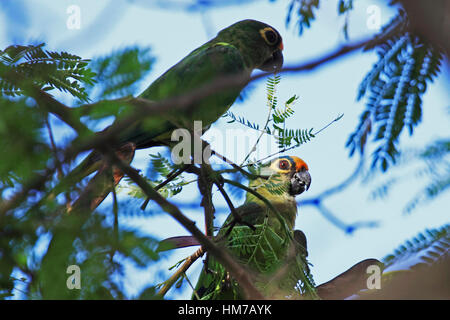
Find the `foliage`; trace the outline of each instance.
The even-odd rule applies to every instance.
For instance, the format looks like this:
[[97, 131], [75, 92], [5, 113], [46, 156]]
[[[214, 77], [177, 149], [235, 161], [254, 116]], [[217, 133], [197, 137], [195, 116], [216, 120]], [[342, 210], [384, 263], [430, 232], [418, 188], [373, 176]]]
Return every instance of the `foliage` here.
[[[363, 154], [368, 143], [371, 139], [378, 144], [373, 154], [372, 168], [386, 171], [390, 165], [394, 164], [399, 154], [398, 142], [403, 129], [407, 128], [410, 135], [414, 133], [414, 128], [419, 124], [422, 118], [422, 99], [428, 85], [439, 73], [443, 57], [441, 49], [434, 46], [410, 29], [410, 19], [400, 7], [397, 15], [380, 30], [366, 46], [365, 50], [375, 49], [378, 55], [378, 61], [368, 73], [360, 85], [357, 99], [360, 100], [365, 97], [367, 101], [365, 110], [361, 114], [359, 124], [355, 130], [349, 137], [346, 145], [350, 151], [350, 156], [354, 155], [356, 150]], [[290, 24], [293, 15], [297, 14], [297, 23], [300, 36], [316, 17], [315, 10], [319, 8], [320, 1], [292, 0], [288, 8], [286, 24]], [[353, 8], [353, 0], [339, 0], [338, 5], [338, 14], [347, 17], [343, 30], [344, 34], [348, 38], [348, 14]]]
[[[0, 298], [18, 297], [42, 299], [123, 299], [128, 297], [121, 283], [125, 265], [130, 263], [139, 268], [144, 268], [161, 259], [156, 238], [119, 226], [117, 212], [124, 213], [114, 193], [113, 210], [102, 213], [85, 210], [71, 211], [72, 191], [56, 197], [44, 192], [58, 182], [70, 164], [64, 157], [71, 146], [63, 150], [53, 140], [49, 113], [38, 99], [30, 99], [30, 92], [41, 90], [54, 95], [64, 93], [73, 99], [74, 106], [63, 110], [73, 117], [87, 116], [96, 124], [110, 116], [118, 117], [124, 113], [123, 97], [136, 94], [141, 81], [151, 69], [154, 61], [149, 48], [128, 47], [91, 61], [70, 53], [45, 50], [44, 44], [24, 46], [14, 44], [0, 52], [0, 147], [5, 155], [0, 164], [0, 210], [17, 201], [12, 210], [0, 211]], [[442, 56], [440, 49], [432, 46], [409, 29], [408, 17], [401, 11], [367, 46], [367, 50], [376, 49], [379, 60], [361, 83], [358, 99], [367, 98], [367, 103], [355, 132], [349, 138], [347, 144], [351, 154], [364, 153], [371, 137], [378, 146], [374, 153], [372, 167], [386, 171], [389, 166], [398, 165], [400, 155], [399, 138], [406, 127], [411, 136], [422, 118], [422, 99], [428, 85], [438, 74]], [[286, 287], [297, 291], [285, 293], [314, 297], [315, 285], [305, 257], [297, 254], [294, 262], [285, 260], [289, 253], [279, 249], [290, 236], [281, 236], [269, 227], [266, 221], [249, 234], [247, 226], [238, 225], [233, 228], [230, 243], [235, 253], [248, 252], [249, 259], [239, 262], [251, 265], [259, 272], [274, 272], [258, 262], [257, 256], [262, 256], [276, 267], [290, 265], [295, 268], [280, 283], [286, 282]], [[308, 142], [323, 130], [287, 128], [287, 122], [295, 113], [294, 105], [300, 99], [294, 94], [280, 107], [276, 90], [282, 78], [276, 75], [269, 78], [266, 85], [268, 116], [265, 125], [260, 125], [229, 112], [224, 116], [235, 122], [275, 138], [282, 152]], [[431, 179], [423, 191], [407, 205], [408, 212], [420, 203], [431, 200], [448, 190], [450, 166], [448, 161], [449, 141], [442, 138], [416, 154], [414, 158], [426, 164], [419, 173]], [[384, 259], [388, 268], [419, 257], [421, 263], [432, 263], [448, 255], [449, 241], [449, 226], [420, 235]], [[151, 155], [151, 169], [145, 177], [146, 181], [162, 195], [167, 198], [182, 192], [185, 185], [192, 183], [179, 174], [166, 184], [167, 179], [181, 167], [171, 163], [165, 155]], [[297, 25], [300, 35], [315, 20], [320, 0], [291, 0], [285, 24], [290, 24], [295, 13], [298, 17]], [[67, 277], [64, 268], [71, 264], [78, 264], [82, 270], [82, 290], [68, 290], [64, 281]], [[353, 7], [353, 0], [339, 0], [338, 15], [345, 15], [344, 33], [347, 37], [348, 15]], [[272, 194], [286, 193], [286, 184], [268, 182], [267, 187]], [[129, 181], [128, 191], [132, 198], [145, 198], [143, 191]], [[156, 288], [150, 284], [138, 298], [155, 298]], [[391, 179], [379, 194], [386, 194], [397, 181]], [[228, 172], [236, 182], [244, 178], [240, 172]], [[246, 165], [251, 173], [258, 172], [258, 161], [251, 166]], [[219, 1], [196, 1], [196, 5], [212, 4]], [[257, 147], [259, 138], [246, 159]], [[223, 267], [219, 276], [223, 277], [226, 271]]]
[[131, 46], [114, 51], [106, 56], [96, 58], [91, 61], [89, 66], [96, 74], [96, 78], [98, 82], [98, 86], [93, 85], [88, 88], [90, 95], [93, 100], [118, 98], [133, 95], [137, 93], [138, 86], [151, 69], [155, 59], [150, 55], [150, 48], [140, 48], [135, 46]]
[[345, 15], [345, 22], [343, 28], [343, 32], [345, 39], [348, 39], [348, 26], [349, 14], [350, 12], [353, 8], [353, 0], [339, 0], [338, 7], [338, 14], [341, 15]]
[[[389, 192], [393, 188], [399, 183], [408, 179], [413, 179], [418, 180], [423, 183], [425, 181], [424, 186], [409, 200], [404, 209], [406, 213], [412, 212], [418, 205], [427, 203], [446, 192], [450, 186], [450, 143], [448, 139], [437, 139], [425, 147], [418, 149], [406, 150], [399, 156], [398, 160], [392, 169], [394, 172], [408, 168], [408, 173], [404, 174], [398, 174], [395, 176], [388, 177], [377, 186], [371, 193], [371, 199], [382, 199], [388, 196]], [[413, 184], [420, 185], [417, 182]]]
[[431, 229], [424, 232], [420, 233], [412, 239], [408, 240], [391, 254], [385, 257], [383, 260], [386, 269], [395, 270], [399, 268], [402, 270], [408, 270], [413, 269], [425, 264], [432, 264], [437, 263], [440, 259], [449, 259], [450, 241], [450, 225], [445, 225], [437, 229]]
[[[148, 72], [153, 61], [148, 50], [135, 47], [125, 48], [107, 56], [90, 61], [69, 53], [44, 50], [44, 44], [24, 46], [11, 46], [0, 52], [0, 146], [7, 155], [0, 164], [0, 208], [7, 204], [13, 194], [27, 188], [31, 189], [30, 196], [14, 210], [1, 212], [0, 227], [0, 294], [1, 298], [16, 297], [43, 299], [53, 298], [64, 299], [122, 299], [128, 296], [118, 279], [123, 275], [125, 264], [130, 263], [142, 268], [160, 259], [156, 249], [158, 241], [150, 236], [114, 226], [112, 214], [92, 213], [87, 219], [64, 214], [67, 208], [61, 205], [63, 199], [49, 197], [41, 198], [45, 189], [52, 186], [59, 179], [49, 168], [61, 166], [58, 148], [52, 139], [49, 115], [40, 106], [40, 102], [27, 98], [32, 90], [68, 93], [74, 98], [74, 104], [135, 93], [138, 81]], [[66, 269], [70, 264], [78, 264], [82, 270], [80, 290], [69, 290], [64, 283], [67, 278]], [[91, 118], [97, 120], [111, 115], [111, 104], [104, 104], [92, 111]], [[154, 289], [150, 286], [142, 293], [149, 299]], [[51, 174], [42, 183], [35, 185], [29, 183], [46, 177], [47, 172]], [[71, 109], [75, 116], [78, 111], [76, 107]], [[53, 243], [56, 236], [60, 241]], [[57, 246], [56, 251], [48, 249]]]
[[[23, 182], [32, 177], [37, 170], [43, 170], [51, 157], [51, 152], [50, 148], [42, 137], [41, 130], [45, 122], [41, 112], [36, 108], [27, 104], [24, 98], [20, 98], [13, 101], [0, 96], [0, 147], [3, 153], [8, 156], [4, 157], [0, 163], [0, 198], [2, 198], [2, 191], [15, 186]], [[21, 120], [22, 126], [17, 126], [16, 123], [18, 116]], [[14, 140], [10, 139], [14, 136]]]
[[347, 142], [351, 157], [357, 150], [362, 154], [368, 141], [371, 137], [379, 144], [373, 154], [372, 169], [379, 168], [383, 171], [387, 170], [390, 164], [394, 164], [399, 154], [398, 143], [401, 134], [404, 128], [408, 128], [410, 136], [422, 118], [422, 97], [426, 90], [427, 86], [437, 75], [442, 59], [442, 55], [439, 49], [434, 47], [408, 30], [407, 17], [401, 10], [398, 15], [381, 30], [380, 34], [366, 46], [367, 50], [375, 47], [379, 58], [377, 62], [361, 83], [358, 95], [358, 100], [367, 95], [366, 108], [361, 115], [359, 124], [356, 129], [350, 136]]
[[236, 122], [248, 128], [258, 131], [262, 134], [267, 134], [273, 136], [276, 140], [280, 150], [293, 147], [297, 147], [308, 142], [316, 136], [313, 133], [313, 128], [307, 129], [298, 129], [286, 128], [286, 121], [293, 116], [295, 112], [293, 107], [300, 97], [294, 95], [285, 102], [283, 107], [278, 107], [277, 87], [282, 79], [279, 75], [275, 75], [267, 78], [266, 85], [267, 103], [269, 111], [267, 121], [263, 127], [241, 116], [237, 116], [233, 112], [228, 111], [224, 114], [223, 118], [229, 118], [228, 123], [232, 123]]
[[[279, 298], [293, 297], [300, 298], [312, 298], [316, 297], [315, 290], [315, 285], [309, 270], [307, 261], [305, 257], [299, 254], [294, 257], [289, 257], [288, 249], [289, 237], [278, 234], [269, 224], [267, 218], [260, 224], [254, 225], [255, 231], [249, 232], [248, 226], [235, 226], [231, 232], [227, 239], [227, 246], [243, 265], [249, 266], [254, 273], [255, 279], [255, 283], [259, 290], [269, 296], [275, 295]], [[214, 278], [220, 280], [227, 278], [225, 269], [221, 266], [217, 264], [214, 268]], [[206, 300], [213, 299], [217, 295], [221, 295], [222, 286], [217, 286], [214, 291], [211, 292], [206, 296], [202, 298]], [[233, 279], [229, 284], [225, 284], [233, 290], [233, 296], [240, 297], [239, 288]], [[282, 266], [289, 265], [289, 269], [285, 270]], [[276, 274], [281, 271], [283, 275]], [[224, 281], [217, 281], [218, 284]]]
[[[312, 22], [316, 19], [316, 13], [319, 8], [320, 0], [291, 0], [290, 5], [289, 3], [286, 19], [286, 26], [290, 25], [293, 19], [293, 14], [297, 16], [296, 26], [298, 30], [299, 35], [302, 35], [306, 28], [310, 27]], [[342, 30], [344, 35], [347, 40], [348, 36], [348, 21], [349, 13], [353, 8], [353, 0], [339, 0], [338, 5], [338, 15], [345, 15], [345, 22]]]
[[141, 83], [149, 73], [155, 60], [151, 53], [150, 48], [142, 48], [135, 46], [129, 46], [114, 51], [108, 55], [94, 58], [88, 65], [96, 75], [97, 82], [86, 84], [86, 90], [91, 100], [96, 102], [94, 108], [89, 108], [88, 112], [83, 112], [83, 106], [79, 107], [80, 116], [86, 116], [95, 121], [112, 116], [118, 117], [126, 115], [130, 111], [123, 99], [137, 94]]
[[309, 28], [313, 20], [315, 20], [315, 12], [319, 7], [319, 0], [310, 0], [312, 1], [304, 0], [292, 0], [288, 8], [288, 11], [286, 19], [286, 25], [289, 25], [292, 19], [293, 12], [295, 11], [298, 17], [297, 25], [300, 36], [302, 34], [305, 28]]
[[55, 52], [42, 49], [46, 45], [43, 43], [38, 45], [31, 45], [25, 46], [17, 45], [11, 46], [0, 52], [0, 61], [2, 68], [2, 75], [0, 79], [0, 88], [2, 95], [15, 97], [23, 94], [23, 86], [32, 79], [33, 84], [45, 91], [56, 89], [61, 91], [70, 93], [73, 96], [83, 101], [88, 101], [88, 95], [83, 85], [85, 84], [94, 85], [94, 74], [88, 67], [89, 60], [83, 59], [81, 57], [65, 52]]
[[[180, 169], [181, 166], [173, 164], [166, 155], [162, 155], [160, 152], [156, 154], [150, 154], [151, 159], [148, 172], [146, 177], [144, 177], [151, 186], [156, 187], [164, 182], [175, 170]], [[182, 175], [179, 175], [170, 182], [158, 189], [159, 193], [166, 198], [172, 197], [182, 192], [184, 186], [190, 183], [184, 179]], [[122, 188], [127, 189], [129, 195], [134, 198], [143, 199], [147, 198], [140, 188], [136, 185], [128, 178], [126, 178], [128, 185]]]

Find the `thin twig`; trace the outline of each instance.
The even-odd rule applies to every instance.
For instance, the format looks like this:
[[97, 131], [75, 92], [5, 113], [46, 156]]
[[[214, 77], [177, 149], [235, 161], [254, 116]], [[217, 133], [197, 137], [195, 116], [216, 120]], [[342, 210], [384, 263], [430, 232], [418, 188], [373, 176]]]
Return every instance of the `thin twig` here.
[[197, 238], [204, 249], [215, 257], [219, 263], [223, 265], [240, 285], [244, 292], [247, 299], [262, 299], [264, 298], [258, 290], [256, 289], [250, 276], [226, 251], [218, 247], [195, 226], [195, 222], [186, 217], [177, 207], [168, 201], [157, 192], [137, 171], [130, 166], [124, 163], [111, 152], [109, 152], [108, 156], [112, 161], [112, 163], [116, 165], [135, 183], [140, 187], [145, 194], [153, 200], [166, 212], [170, 215], [192, 234], [193, 236]]
[[[169, 183], [170, 182], [177, 178], [178, 176], [184, 172], [191, 166], [190, 164], [186, 164], [181, 168], [175, 169], [168, 174], [165, 181], [164, 181], [155, 187], [155, 190], [159, 190]], [[141, 206], [140, 208], [141, 210], [145, 210], [150, 200], [151, 199], [147, 197], [147, 198]]]
[[276, 89], [276, 85], [275, 83], [273, 90], [274, 88], [273, 92], [272, 97], [270, 101], [268, 99], [267, 104], [268, 108], [269, 106], [269, 111], [267, 117], [266, 122], [264, 126], [255, 143], [246, 156], [242, 162], [240, 166], [242, 167], [242, 166], [247, 160], [254, 151], [256, 151], [256, 148], [265, 132], [265, 130], [267, 127], [270, 121], [273, 107], [274, 100], [275, 100]]
[[257, 229], [252, 224], [245, 221], [243, 221], [242, 217], [236, 210], [232, 202], [227, 193], [221, 184], [216, 182], [215, 184], [218, 188], [226, 202], [230, 210], [233, 217], [233, 219], [230, 223], [230, 225], [227, 231], [226, 230], [226, 235], [225, 237], [229, 235], [236, 224], [237, 223], [248, 226], [248, 227], [254, 231]]
[[47, 130], [49, 138], [52, 151], [55, 159], [54, 159], [58, 175], [58, 179], [64, 176], [62, 168], [61, 163], [58, 156], [58, 150], [55, 142], [54, 137], [49, 121], [48, 117], [45, 117], [45, 123]]
[[[300, 143], [280, 150], [265, 157], [254, 162], [249, 163], [242, 166], [244, 167], [255, 164], [260, 163], [265, 160], [273, 157], [281, 153], [283, 153], [293, 149], [301, 146], [303, 144], [301, 143]], [[330, 126], [330, 125], [339, 120], [343, 117], [343, 114], [340, 115], [331, 121], [326, 125], [314, 133], [313, 134], [314, 136], [317, 135]]]
[[[187, 258], [181, 267], [177, 269], [177, 270], [169, 279], [164, 282], [164, 285], [159, 291], [156, 295], [156, 297], [163, 298], [170, 288], [177, 282], [179, 278], [185, 274], [185, 273], [190, 267], [198, 258], [203, 256], [205, 252], [202, 247], [197, 250], [197, 251]], [[194, 294], [196, 294], [195, 290], [194, 289]]]
[[[57, 168], [57, 173], [58, 179], [62, 179], [64, 175], [61, 161], [59, 160], [58, 151], [55, 141], [52, 129], [49, 120], [49, 116], [45, 117], [45, 125], [46, 125], [49, 138], [54, 158], [55, 164], [56, 170]], [[71, 193], [67, 192], [64, 195], [65, 197], [67, 209], [70, 209], [71, 201], [70, 194]]]
[[237, 171], [241, 173], [245, 176], [249, 178], [254, 178], [256, 177], [252, 174], [244, 170], [238, 165], [224, 156], [212, 149], [211, 150], [211, 154], [215, 155], [216, 156], [220, 159], [229, 164], [234, 168], [234, 171]]
[[[118, 212], [119, 208], [118, 206], [118, 202], [116, 190], [114, 183], [114, 179], [112, 182], [112, 192], [113, 204], [114, 224], [113, 229], [114, 227], [114, 234], [117, 242], [118, 244], [119, 238], [119, 229]], [[111, 173], [111, 179], [113, 176]], [[112, 169], [111, 172], [112, 173]]]
[[259, 199], [264, 202], [265, 205], [274, 213], [281, 224], [287, 230], [287, 234], [291, 236], [291, 234], [285, 220], [282, 216], [280, 212], [272, 205], [272, 203], [263, 196], [253, 189], [233, 180], [223, 179], [223, 182], [226, 183], [230, 184], [242, 189], [247, 192], [252, 194]]
[[204, 207], [205, 225], [205, 234], [208, 236], [213, 236], [213, 224], [215, 209], [212, 200], [212, 189], [213, 183], [211, 177], [213, 171], [209, 164], [203, 163], [200, 169], [200, 173], [198, 183], [198, 187], [202, 195], [202, 199], [200, 205]]

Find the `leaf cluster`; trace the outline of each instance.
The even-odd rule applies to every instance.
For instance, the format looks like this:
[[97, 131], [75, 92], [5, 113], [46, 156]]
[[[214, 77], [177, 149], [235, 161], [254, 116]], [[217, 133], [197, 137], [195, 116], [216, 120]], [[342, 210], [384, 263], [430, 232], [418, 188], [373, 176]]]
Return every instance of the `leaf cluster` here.
[[63, 92], [67, 92], [82, 101], [88, 101], [88, 94], [84, 88], [84, 84], [94, 85], [95, 75], [88, 66], [89, 60], [80, 57], [76, 55], [65, 52], [59, 52], [49, 51], [44, 49], [45, 43], [37, 45], [30, 45], [26, 46], [18, 45], [10, 46], [0, 52], [0, 62], [2, 66], [2, 71], [0, 75], [0, 88], [2, 95], [14, 97], [24, 95], [23, 87], [26, 87], [28, 81], [45, 91], [56, 89]]
[[[27, 98], [39, 89], [51, 93], [58, 91], [72, 95], [76, 104], [100, 98], [113, 97], [134, 92], [141, 77], [149, 71], [152, 61], [148, 49], [126, 48], [92, 61], [66, 52], [57, 52], [46, 50], [44, 44], [23, 46], [15, 45], [0, 51], [0, 145], [5, 155], [0, 163], [0, 207], [9, 202], [12, 195], [19, 194], [22, 189], [28, 191], [27, 197], [15, 209], [0, 213], [0, 296], [46, 299], [122, 299], [128, 296], [119, 279], [124, 273], [124, 264], [130, 262], [139, 267], [145, 267], [159, 259], [156, 249], [158, 241], [133, 230], [115, 227], [113, 213], [89, 213], [89, 218], [84, 220], [79, 211], [72, 216], [67, 214], [66, 204], [70, 203], [70, 191], [66, 195], [69, 199], [63, 199], [63, 195], [54, 197], [43, 191], [49, 190], [59, 181], [56, 172], [48, 169], [58, 167], [64, 170], [69, 163], [59, 163], [62, 148], [58, 146], [62, 141], [50, 139], [51, 131], [50, 115], [46, 108], [41, 108], [42, 101]], [[81, 290], [68, 290], [65, 280], [69, 277], [65, 270], [71, 263], [81, 267]], [[92, 110], [91, 118], [97, 120], [111, 115], [111, 103], [105, 103]], [[76, 117], [81, 106], [63, 110], [70, 116]], [[151, 286], [142, 293], [147, 298], [151, 298], [155, 290]], [[48, 170], [51, 174], [39, 184], [32, 184], [46, 175]], [[53, 241], [57, 235], [59, 241]], [[67, 186], [68, 191], [74, 186]]]
[[287, 27], [291, 22], [294, 11], [297, 16], [297, 22], [296, 22], [299, 34], [301, 35], [304, 31], [305, 28], [309, 28], [312, 22], [316, 17], [316, 11], [319, 7], [320, 0], [292, 0], [288, 7], [288, 10], [286, 20]]
[[371, 193], [370, 198], [374, 200], [378, 199], [382, 199], [388, 196], [389, 191], [399, 183], [411, 179], [419, 180], [423, 185], [418, 192], [413, 195], [404, 208], [405, 213], [411, 213], [418, 205], [426, 203], [444, 194], [450, 188], [450, 143], [448, 139], [437, 139], [425, 147], [420, 149], [404, 150], [393, 168], [393, 175], [398, 170], [407, 168], [410, 170], [405, 174], [399, 174], [387, 178], [374, 189]]
[[379, 59], [363, 80], [359, 88], [358, 99], [367, 98], [366, 108], [361, 115], [358, 126], [348, 139], [346, 146], [350, 149], [350, 157], [357, 151], [362, 154], [370, 137], [378, 145], [373, 154], [372, 167], [386, 171], [390, 165], [394, 164], [399, 153], [398, 144], [403, 129], [407, 128], [411, 136], [422, 119], [422, 98], [429, 83], [437, 76], [442, 60], [442, 52], [408, 30], [408, 18], [401, 10], [398, 15], [383, 28], [378, 36], [366, 46], [366, 50], [376, 48]]
[[140, 83], [150, 71], [155, 59], [150, 53], [150, 48], [140, 48], [136, 46], [131, 46], [114, 51], [106, 56], [94, 58], [88, 66], [96, 73], [97, 84], [89, 86], [88, 90], [93, 100], [110, 99], [119, 98], [136, 94]]
[[445, 225], [439, 228], [426, 230], [425, 232], [420, 233], [412, 239], [407, 241], [396, 249], [393, 253], [387, 256], [383, 260], [386, 268], [390, 267], [392, 270], [397, 266], [402, 267], [402, 270], [414, 269], [424, 265], [431, 265], [437, 263], [443, 259], [449, 259], [450, 241], [450, 225]]
[[280, 149], [283, 149], [295, 146], [299, 146], [310, 141], [314, 137], [313, 128], [307, 129], [300, 129], [286, 128], [286, 122], [295, 114], [294, 105], [300, 99], [296, 94], [287, 99], [283, 106], [279, 108], [278, 104], [277, 87], [281, 81], [281, 77], [279, 75], [275, 75], [268, 78], [266, 82], [266, 99], [269, 111], [268, 119], [263, 127], [249, 120], [242, 116], [238, 116], [229, 110], [224, 114], [223, 118], [229, 118], [228, 123], [232, 123], [236, 122], [250, 129], [258, 131], [262, 134], [267, 134], [273, 136], [276, 140]]
[[[238, 225], [233, 228], [226, 241], [226, 245], [241, 264], [247, 266], [255, 279], [255, 284], [266, 296], [271, 297], [285, 298], [289, 297], [304, 298], [311, 298], [316, 297], [314, 281], [309, 271], [308, 264], [305, 256], [297, 255], [292, 260], [288, 256], [288, 251], [291, 242], [286, 240], [290, 237], [281, 235], [274, 230], [271, 226], [267, 217], [263, 219], [262, 223], [254, 225], [255, 230], [251, 230], [246, 226]], [[224, 290], [223, 285], [227, 285], [227, 290], [232, 290], [232, 296], [237, 298], [241, 297], [240, 289], [236, 282], [232, 279], [228, 279], [226, 270], [219, 264], [215, 261], [211, 261], [212, 272], [211, 276], [215, 279], [214, 283], [224, 284], [217, 286], [203, 298], [204, 300], [220, 297]], [[280, 270], [284, 271], [281, 277], [277, 274]], [[285, 265], [289, 265], [288, 270], [282, 270]]]

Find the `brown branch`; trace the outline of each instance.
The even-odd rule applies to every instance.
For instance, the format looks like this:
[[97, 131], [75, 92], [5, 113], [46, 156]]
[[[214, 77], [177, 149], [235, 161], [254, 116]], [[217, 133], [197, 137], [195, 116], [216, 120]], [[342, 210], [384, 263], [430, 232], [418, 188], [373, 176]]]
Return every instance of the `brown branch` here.
[[212, 188], [213, 184], [212, 177], [213, 171], [210, 165], [203, 163], [200, 168], [200, 174], [198, 177], [198, 189], [202, 195], [202, 199], [200, 205], [204, 208], [205, 224], [205, 232], [206, 236], [213, 236], [213, 224], [215, 209], [212, 200]]
[[406, 11], [409, 21], [409, 30], [424, 38], [435, 46], [442, 48], [445, 54], [450, 58], [450, 44], [448, 32], [450, 29], [450, 2], [447, 0], [434, 0], [432, 6], [431, 4], [421, 0], [399, 0], [400, 3]]
[[[191, 165], [192, 164], [187, 164], [182, 167], [183, 168], [176, 169], [171, 172], [167, 175], [166, 180], [157, 185], [155, 188], [156, 191], [160, 190], [162, 188], [170, 182], [174, 180], [176, 178], [181, 174], [187, 170]], [[150, 199], [148, 196], [147, 198], [141, 206], [140, 208], [141, 210], [145, 210], [150, 200]]]
[[252, 224], [247, 222], [243, 220], [241, 215], [237, 212], [232, 202], [227, 193], [221, 184], [216, 182], [215, 184], [218, 188], [226, 202], [230, 210], [233, 217], [233, 219], [230, 223], [226, 232], [224, 235], [224, 238], [228, 236], [229, 235], [236, 224], [240, 224], [248, 226], [251, 230], [255, 231], [256, 229]]
[[[49, 138], [54, 158], [55, 166], [57, 170], [57, 175], [58, 179], [62, 179], [64, 175], [63, 169], [62, 168], [62, 164], [59, 159], [58, 152], [55, 141], [52, 129], [50, 123], [48, 115], [46, 118], [45, 116], [45, 125], [46, 125]], [[65, 192], [65, 198], [67, 206], [67, 210], [68, 208], [69, 210], [71, 201], [69, 192]]]
[[0, 219], [4, 215], [9, 211], [15, 208], [21, 204], [26, 198], [31, 190], [41, 190], [48, 179], [54, 174], [56, 170], [56, 165], [51, 168], [47, 168], [43, 174], [38, 174], [28, 181], [22, 185], [21, 190], [12, 195], [8, 200], [4, 201], [0, 201]]
[[[91, 211], [96, 209], [100, 204], [108, 195], [114, 187], [118, 185], [118, 184], [124, 176], [124, 174], [120, 169], [115, 166], [111, 167], [107, 161], [104, 161], [102, 166], [92, 180], [88, 184], [79, 197], [74, 203], [72, 207], [75, 208], [81, 206], [87, 208]], [[129, 164], [133, 159], [135, 151], [135, 145], [132, 143], [128, 143], [116, 151], [116, 157]], [[112, 173], [112, 180], [111, 177], [111, 171]]]
[[199, 246], [200, 244], [196, 238], [192, 236], [177, 236], [173, 237], [167, 238], [161, 241], [160, 242], [157, 250], [158, 252], [187, 247], [194, 246]]
[[[91, 215], [92, 209], [97, 207], [99, 203], [110, 193], [114, 183], [118, 183], [123, 175], [119, 168], [110, 163], [105, 162], [94, 177], [90, 181], [79, 197], [73, 204], [68, 214], [61, 215], [61, 219], [52, 229], [52, 238], [47, 251], [42, 261], [42, 270], [66, 270], [71, 251], [66, 249], [73, 247], [73, 242], [79, 235], [83, 226]], [[43, 296], [49, 297], [51, 299], [62, 299], [58, 295], [65, 286], [67, 278], [64, 272], [49, 272], [45, 273], [39, 273], [39, 277], [32, 280], [40, 284]], [[114, 155], [117, 159], [121, 158], [125, 161], [131, 161], [134, 150], [134, 145], [130, 145], [127, 151], [123, 150]], [[113, 165], [113, 169], [114, 182], [111, 178], [111, 164]]]
[[158, 297], [162, 299], [168, 291], [176, 282], [181, 276], [185, 274], [185, 273], [196, 260], [204, 255], [205, 252], [202, 247], [197, 250], [197, 251], [187, 258], [181, 267], [177, 269], [177, 270], [169, 279], [164, 282], [164, 285], [156, 295], [156, 297]]
[[51, 148], [55, 159], [54, 159], [57, 170], [59, 177], [59, 178], [63, 176], [63, 172], [61, 164], [58, 157], [58, 152], [54, 138], [53, 132], [49, 121], [48, 117], [45, 117], [45, 123], [50, 142]]
[[108, 156], [111, 160], [113, 164], [118, 166], [129, 178], [141, 188], [144, 193], [154, 201], [166, 212], [170, 215], [177, 221], [195, 237], [197, 238], [204, 249], [215, 257], [219, 263], [223, 265], [240, 285], [247, 299], [262, 299], [264, 298], [258, 290], [254, 286], [250, 275], [223, 249], [218, 247], [195, 226], [195, 222], [186, 217], [178, 208], [163, 197], [149, 185], [145, 179], [139, 175], [137, 171], [128, 165], [124, 163], [113, 154], [109, 152]]
[[212, 149], [211, 150], [211, 154], [217, 156], [217, 157], [233, 167], [234, 170], [232, 171], [237, 172], [235, 171], [239, 172], [248, 178], [252, 179], [256, 178], [256, 176], [246, 171], [240, 166], [227, 158], [219, 153]]
[[285, 226], [286, 230], [288, 231], [287, 234], [290, 234], [289, 229], [286, 224], [286, 222], [279, 211], [272, 205], [272, 203], [263, 196], [253, 189], [233, 180], [223, 179], [223, 182], [226, 183], [230, 184], [242, 189], [247, 192], [250, 193], [262, 201], [263, 201], [266, 206], [274, 213], [281, 224]]
[[316, 287], [317, 293], [321, 299], [330, 300], [342, 300], [349, 297], [353, 294], [357, 294], [360, 290], [367, 289], [367, 279], [371, 275], [367, 273], [367, 267], [374, 265], [379, 266], [381, 270], [383, 265], [380, 261], [373, 259], [366, 259], [354, 265], [346, 271], [340, 274], [331, 280]]

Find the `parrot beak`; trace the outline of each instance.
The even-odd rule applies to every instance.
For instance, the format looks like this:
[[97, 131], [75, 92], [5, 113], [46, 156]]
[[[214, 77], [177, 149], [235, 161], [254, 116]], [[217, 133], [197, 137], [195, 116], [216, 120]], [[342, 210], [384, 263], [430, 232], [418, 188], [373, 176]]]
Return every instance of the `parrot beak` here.
[[282, 44], [278, 49], [273, 52], [272, 56], [263, 63], [259, 68], [260, 70], [268, 72], [275, 72], [281, 68], [283, 64], [284, 58], [283, 60], [282, 48]]
[[311, 182], [311, 177], [308, 171], [309, 170], [300, 170], [302, 171], [295, 172], [291, 179], [290, 190], [290, 194], [294, 196], [300, 194], [309, 189]]

